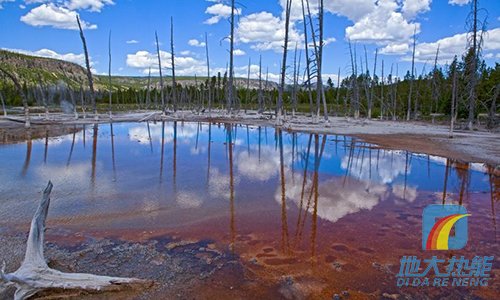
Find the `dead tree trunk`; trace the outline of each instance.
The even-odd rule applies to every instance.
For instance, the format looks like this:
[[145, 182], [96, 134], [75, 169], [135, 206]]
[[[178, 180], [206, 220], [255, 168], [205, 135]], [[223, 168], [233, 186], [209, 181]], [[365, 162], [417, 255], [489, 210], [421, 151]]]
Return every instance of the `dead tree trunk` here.
[[174, 41], [174, 32], [173, 17], [171, 17], [171, 52], [172, 82], [172, 97], [173, 107], [174, 113], [177, 112], [177, 104], [178, 106], [177, 99], [177, 87], [175, 71], [175, 62]]
[[407, 121], [410, 121], [411, 115], [411, 104], [413, 88], [414, 76], [414, 67], [415, 59], [416, 39], [416, 27], [414, 30], [413, 41], [413, 45], [411, 71], [410, 86], [409, 90], [408, 99], [407, 115], [406, 117]]
[[207, 33], [205, 31], [205, 48], [206, 52], [207, 70], [207, 75], [208, 95], [208, 107], [209, 117], [211, 116], [212, 96], [212, 88], [210, 72], [210, 67], [209, 50]]
[[437, 74], [437, 66], [439, 53], [440, 47], [438, 43], [438, 47], [436, 53], [434, 64], [433, 74], [432, 81], [432, 98], [433, 102], [432, 103], [430, 112], [432, 113], [436, 113], [438, 109], [439, 95], [438, 89]]
[[92, 106], [95, 120], [98, 120], [97, 110], [93, 80], [92, 74], [90, 66], [90, 62], [88, 52], [86, 41], [80, 21], [79, 17], [77, 15], [77, 22], [79, 27], [81, 40], [82, 40], [83, 48], [85, 56], [86, 67], [87, 71], [87, 76], [89, 85], [91, 101]]
[[[371, 90], [370, 95], [368, 101], [368, 119], [371, 119], [372, 116], [372, 112], [373, 100], [375, 96], [374, 90], [375, 88], [376, 83], [375, 80], [377, 64], [378, 53], [378, 49], [376, 49], [375, 56], [374, 66], [371, 83]], [[366, 62], [367, 64], [367, 72], [368, 70], [368, 62]], [[366, 52], [366, 47], [365, 49], [365, 54]]]
[[50, 180], [43, 194], [42, 200], [32, 220], [28, 238], [26, 251], [24, 260], [19, 269], [12, 273], [5, 273], [5, 261], [0, 272], [0, 280], [9, 284], [15, 285], [17, 289], [14, 296], [16, 300], [28, 299], [37, 293], [46, 290], [58, 289], [69, 290], [116, 291], [122, 289], [126, 286], [134, 286], [138, 287], [151, 284], [153, 282], [132, 278], [125, 278], [91, 275], [93, 274], [73, 273], [65, 273], [49, 268], [45, 260], [43, 249], [44, 245], [45, 225], [50, 203], [50, 195], [53, 186]]
[[158, 62], [159, 71], [160, 81], [160, 95], [162, 108], [161, 109], [163, 113], [164, 115], [166, 111], [165, 105], [164, 88], [164, 86], [162, 72], [162, 67], [161, 58], [160, 49], [157, 32], [155, 31], [156, 46], [157, 50]]
[[234, 86], [233, 88], [234, 82], [234, 33], [235, 11], [235, 0], [231, 0], [231, 6], [230, 29], [230, 38], [229, 36], [230, 44], [230, 50], [229, 77], [227, 91], [227, 109], [228, 113], [232, 113], [232, 108], [234, 101]]
[[491, 105], [489, 111], [488, 116], [487, 127], [491, 129], [495, 127], [497, 123], [497, 118], [496, 114], [497, 108], [497, 99], [499, 98], [500, 94], [500, 84], [497, 84], [494, 89], [494, 91]]
[[251, 58], [249, 58], [248, 70], [247, 79], [246, 93], [245, 98], [245, 106], [244, 110], [246, 114], [247, 111], [247, 107], [251, 99], [250, 98], [250, 85], [251, 67]]
[[31, 127], [29, 111], [28, 100], [24, 91], [16, 76], [5, 69], [1, 67], [0, 68], [0, 72], [4, 73], [4, 74], [12, 80], [16, 88], [16, 89], [20, 95], [22, 100], [24, 111], [25, 121], [25, 125], [26, 129]]
[[454, 127], [455, 119], [455, 114], [457, 98], [457, 83], [458, 79], [457, 72], [457, 63], [456, 65], [457, 60], [455, 58], [453, 66], [452, 64], [453, 69], [452, 88], [451, 108], [450, 119], [451, 119], [450, 124], [450, 129], [449, 138], [453, 138]]
[[148, 75], [148, 79], [146, 95], [146, 109], [150, 109], [149, 108], [151, 104], [151, 67], [149, 67]]
[[280, 83], [278, 91], [278, 99], [276, 107], [276, 121], [278, 125], [281, 125], [281, 118], [283, 114], [284, 93], [285, 89], [286, 79], [287, 57], [288, 51], [289, 31], [290, 19], [292, 0], [287, 0], [286, 4], [285, 13], [285, 33], [283, 50], [283, 54], [282, 58]]
[[467, 87], [469, 95], [468, 96], [468, 108], [469, 112], [468, 116], [467, 129], [471, 130], [475, 119], [475, 113], [477, 98], [477, 92], [476, 90], [477, 86], [478, 76], [477, 72], [478, 70], [480, 46], [481, 42], [479, 41], [478, 32], [479, 31], [478, 24], [478, 0], [473, 0], [472, 5], [472, 11], [469, 17], [470, 19], [472, 16], [472, 37], [470, 37], [472, 45], [469, 50], [468, 59], [466, 62], [466, 67], [468, 70]]
[[260, 54], [259, 65], [259, 83], [258, 102], [258, 112], [260, 115], [263, 111], [263, 106], [264, 96], [262, 86], [262, 57]]
[[6, 109], [4, 97], [2, 92], [0, 92], [0, 99], [2, 106], [3, 114], [6, 118], [7, 116], [7, 111]]
[[305, 49], [306, 57], [306, 70], [307, 80], [305, 81], [307, 85], [308, 96], [309, 100], [311, 117], [314, 118], [314, 112], [312, 95], [311, 86], [311, 60], [309, 56], [309, 41], [308, 36], [307, 21], [304, 0], [301, 0], [302, 8], [303, 19], [304, 31]]
[[109, 34], [108, 46], [109, 64], [108, 73], [108, 77], [109, 83], [108, 81], [109, 87], [108, 85], [109, 101], [109, 117], [111, 121], [112, 119], [112, 90], [111, 71], [112, 58], [111, 49], [111, 30]]

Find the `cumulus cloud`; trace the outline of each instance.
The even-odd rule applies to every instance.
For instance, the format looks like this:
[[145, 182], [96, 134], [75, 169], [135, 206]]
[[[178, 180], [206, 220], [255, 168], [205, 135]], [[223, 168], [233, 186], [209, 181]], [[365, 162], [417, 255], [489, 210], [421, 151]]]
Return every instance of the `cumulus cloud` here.
[[[75, 0], [59, 1], [37, 0], [25, 0], [25, 4], [42, 4], [33, 8], [25, 15], [21, 17], [21, 21], [29, 25], [38, 27], [43, 26], [49, 26], [60, 29], [78, 30], [78, 27], [76, 22], [77, 10], [87, 10], [93, 12], [101, 12], [102, 8], [107, 5], [114, 5], [113, 0]], [[97, 25], [88, 23], [81, 19], [82, 27], [85, 29], [96, 29]], [[9, 1], [11, 0], [0, 0], [0, 7], [2, 2]]]
[[429, 11], [432, 0], [404, 0], [403, 3], [402, 11], [405, 17], [412, 19], [418, 15], [418, 14]]
[[133, 39], [131, 40], [126, 41], [127, 44], [136, 44], [140, 43], [136, 40]]
[[[466, 51], [467, 43], [467, 33], [462, 33], [449, 37], [443, 38], [434, 42], [423, 43], [417, 44], [416, 48], [415, 57], [416, 61], [423, 62], [434, 60], [438, 44], [440, 49], [439, 58], [440, 63], [451, 62], [455, 55], [460, 56]], [[485, 32], [484, 37], [483, 53], [486, 55], [490, 53], [495, 55], [500, 53], [500, 28], [496, 28]], [[402, 59], [408, 61], [412, 58], [407, 56]]]
[[402, 13], [398, 12], [399, 6], [397, 2], [393, 0], [380, 0], [373, 11], [366, 15], [352, 26], [346, 28], [346, 37], [351, 40], [371, 43], [386, 44], [397, 42], [408, 41], [413, 35], [415, 29], [417, 33], [420, 31], [420, 24], [416, 23], [412, 24], [404, 17]]
[[[157, 54], [146, 51], [137, 51], [136, 53], [127, 55], [127, 61], [126, 59], [127, 66], [142, 70], [146, 75], [150, 67], [152, 73], [158, 73], [158, 61]], [[175, 57], [175, 61], [176, 73], [181, 76], [184, 76], [198, 74], [204, 74], [206, 71], [206, 62], [189, 56], [185, 56], [181, 55]], [[160, 56], [162, 63], [162, 69], [167, 70], [171, 68], [171, 54], [168, 52], [160, 51]]]
[[100, 12], [105, 5], [112, 5], [115, 3], [111, 0], [71, 0], [66, 3], [67, 8], [73, 10], [77, 10], [82, 9], [89, 10], [93, 12]]
[[[29, 25], [37, 27], [46, 26], [50, 26], [55, 28], [62, 29], [78, 30], [76, 18], [78, 14], [74, 11], [71, 10], [64, 7], [59, 7], [51, 3], [47, 3], [34, 8], [25, 15], [21, 17], [21, 21]], [[97, 29], [97, 25], [88, 23], [82, 20], [81, 21], [82, 27], [85, 29]]]
[[[280, 18], [268, 12], [261, 12], [248, 15], [242, 18], [241, 19], [236, 30], [236, 41], [247, 44], [251, 44], [251, 48], [257, 50], [273, 50], [277, 52], [283, 51], [283, 43], [285, 35], [285, 28], [284, 21]], [[290, 26], [289, 40], [290, 45], [301, 44], [303, 39], [301, 34], [300, 34], [295, 30], [294, 26]]]
[[467, 4], [471, 2], [471, 0], [449, 0], [448, 3], [452, 5], [457, 5], [462, 6]]
[[195, 47], [205, 47], [206, 45], [206, 43], [204, 42], [202, 42], [196, 39], [190, 39], [188, 42], [189, 45]]
[[[218, 23], [220, 20], [225, 19], [230, 17], [232, 11], [231, 6], [226, 5], [221, 3], [217, 3], [213, 5], [208, 7], [205, 12], [205, 13], [213, 16], [211, 17], [204, 22], [205, 24], [212, 25]], [[237, 8], [236, 7], [235, 12], [236, 16], [241, 14], [241, 9]]]
[[[390, 193], [385, 185], [370, 183], [349, 178], [345, 181], [340, 177], [336, 177], [318, 183], [319, 196], [317, 202], [317, 213], [320, 218], [331, 222], [335, 222], [348, 215], [372, 209], [382, 201], [386, 199]], [[299, 178], [294, 181], [288, 177], [286, 184], [286, 200], [290, 201], [298, 207], [303, 209], [307, 208], [305, 204], [301, 207], [300, 206], [302, 191], [302, 180], [298, 174]], [[281, 202], [281, 188], [278, 188], [275, 194], [275, 201]], [[310, 190], [312, 186], [312, 182], [308, 179], [306, 191]], [[313, 205], [310, 205], [308, 212], [313, 213]]]
[[246, 55], [246, 52], [240, 49], [235, 49], [233, 52], [234, 55], [237, 56], [242, 56]]

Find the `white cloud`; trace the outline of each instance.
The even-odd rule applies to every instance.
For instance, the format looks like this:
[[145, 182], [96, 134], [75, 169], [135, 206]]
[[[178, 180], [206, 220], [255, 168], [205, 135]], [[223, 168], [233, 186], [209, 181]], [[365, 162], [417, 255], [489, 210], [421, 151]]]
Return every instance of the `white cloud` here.
[[246, 55], [246, 52], [240, 49], [235, 49], [233, 52], [234, 55], [237, 56], [242, 56]]
[[336, 42], [336, 39], [333, 37], [329, 37], [331, 38], [326, 38], [324, 41], [324, 45], [326, 45]]
[[394, 42], [396, 43], [390, 43], [386, 46], [380, 50], [381, 55], [382, 54], [389, 55], [401, 55], [406, 53], [409, 51], [410, 47], [408, 43], [400, 43]]
[[[138, 51], [134, 54], [128, 54], [126, 62], [127, 66], [142, 70], [143, 73], [147, 74], [150, 67], [152, 73], [158, 73], [158, 61], [157, 54], [146, 51]], [[176, 74], [180, 76], [185, 76], [206, 73], [206, 62], [192, 57], [180, 55], [175, 57]], [[160, 55], [162, 63], [162, 69], [167, 70], [171, 68], [171, 54], [164, 51], [160, 51]]]
[[[417, 44], [415, 56], [416, 61], [423, 62], [434, 60], [438, 44], [440, 48], [439, 57], [440, 64], [441, 63], [451, 62], [455, 55], [460, 56], [466, 51], [467, 43], [467, 36], [467, 33], [457, 34], [453, 36], [444, 38], [434, 42], [424, 43]], [[500, 54], [500, 28], [496, 28], [486, 32], [484, 35], [484, 40], [483, 51], [486, 55], [489, 53]], [[407, 57], [402, 58], [407, 61], [411, 60], [411, 57], [407, 56]]]
[[395, 0], [380, 0], [373, 11], [363, 17], [352, 26], [346, 28], [346, 37], [355, 41], [361, 41], [370, 43], [387, 44], [396, 42], [401, 43], [409, 40], [413, 35], [415, 28], [417, 33], [420, 31], [420, 23], [415, 23], [413, 24], [406, 20], [402, 13], [397, 11], [401, 8]]
[[[219, 3], [213, 5], [208, 7], [204, 13], [208, 14], [213, 15], [203, 23], [211, 25], [217, 23], [221, 20], [230, 17], [232, 11], [231, 6], [226, 5]], [[235, 12], [236, 16], [241, 14], [241, 9], [237, 8], [235, 8]]]
[[[261, 12], [259, 13], [251, 14], [242, 18], [241, 19], [236, 30], [236, 38], [239, 43], [252, 44], [250, 48], [257, 50], [273, 50], [277, 52], [282, 52], [285, 33], [285, 25], [282, 19], [274, 16], [268, 12]], [[293, 26], [290, 26], [289, 39], [290, 45], [301, 44], [303, 39], [301, 35], [297, 32]]]
[[75, 10], [84, 9], [89, 10], [93, 12], [100, 12], [102, 8], [106, 5], [112, 5], [115, 3], [111, 0], [71, 0], [67, 2], [66, 3], [66, 7], [71, 10]]
[[[352, 21], [356, 21], [370, 12], [374, 9], [374, 0], [327, 0], [329, 1], [324, 1], [325, 11], [341, 16], [345, 16]], [[299, 0], [293, 0], [292, 3], [291, 14], [291, 18], [292, 22], [303, 19], [302, 12], [302, 2]], [[318, 0], [309, 0], [309, 7], [313, 15], [317, 14], [318, 10]], [[280, 4], [284, 12], [286, 4], [286, 0], [280, 0]]]
[[207, 43], [199, 41], [196, 39], [190, 39], [188, 42], [189, 45], [195, 47], [205, 47]]
[[[50, 26], [55, 28], [62, 29], [78, 30], [76, 18], [78, 14], [76, 12], [63, 7], [58, 7], [51, 3], [43, 4], [39, 6], [34, 8], [29, 12], [25, 15], [21, 17], [21, 21], [29, 25], [38, 27], [45, 26]], [[82, 26], [85, 29], [97, 29], [97, 25], [91, 24], [81, 20]]]
[[449, 0], [448, 3], [452, 5], [457, 5], [462, 6], [467, 4], [470, 3], [471, 0]]
[[127, 44], [136, 44], [140, 43], [136, 40], [133, 39], [131, 40], [126, 41]]
[[404, 16], [410, 19], [412, 19], [418, 15], [418, 14], [429, 11], [432, 0], [404, 0], [403, 3], [402, 11]]
[[17, 49], [4, 49], [6, 50], [23, 54], [28, 55], [42, 57], [57, 59], [75, 63], [80, 65], [83, 66], [85, 65], [85, 58], [84, 54], [79, 54], [69, 53], [61, 54], [49, 49], [43, 49], [36, 51], [32, 51]]

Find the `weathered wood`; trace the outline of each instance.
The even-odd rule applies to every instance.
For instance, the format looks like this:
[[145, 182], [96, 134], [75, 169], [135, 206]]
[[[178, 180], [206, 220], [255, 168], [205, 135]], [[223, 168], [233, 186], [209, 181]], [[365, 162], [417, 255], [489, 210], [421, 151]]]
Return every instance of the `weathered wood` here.
[[151, 281], [144, 280], [133, 278], [126, 278], [102, 276], [80, 273], [65, 273], [49, 268], [44, 258], [43, 247], [44, 243], [45, 225], [50, 203], [50, 194], [54, 185], [49, 181], [40, 204], [33, 217], [27, 243], [25, 258], [19, 269], [12, 273], [5, 273], [5, 261], [0, 271], [0, 282], [4, 282], [8, 285], [14, 285], [17, 289], [13, 299], [20, 300], [27, 299], [44, 290], [60, 289], [67, 290], [116, 291], [125, 287], [151, 285]]
[[171, 58], [172, 78], [172, 95], [173, 107], [174, 113], [177, 112], [177, 107], [178, 103], [177, 96], [177, 86], [175, 68], [175, 62], [174, 41], [174, 32], [173, 17], [171, 17], [171, 28], [170, 26], [171, 32], [171, 38], [170, 42], [171, 50]]
[[95, 92], [93, 82], [93, 78], [91, 70], [90, 63], [86, 41], [84, 34], [79, 17], [77, 15], [77, 22], [79, 27], [81, 40], [82, 40], [83, 48], [85, 56], [85, 60], [87, 77], [90, 91], [91, 103], [94, 115], [95, 120], [98, 120], [97, 108], [96, 103], [95, 96]]
[[5, 104], [5, 101], [2, 93], [0, 91], [0, 100], [2, 105], [2, 109], [4, 117], [7, 117], [7, 112]]
[[23, 104], [24, 109], [25, 123], [25, 127], [30, 129], [31, 125], [30, 121], [29, 110], [28, 101], [26, 95], [23, 90], [23, 89], [16, 76], [5, 69], [1, 67], [0, 68], [0, 73], [4, 73], [6, 76], [12, 80], [16, 88], [16, 89], [21, 96]]

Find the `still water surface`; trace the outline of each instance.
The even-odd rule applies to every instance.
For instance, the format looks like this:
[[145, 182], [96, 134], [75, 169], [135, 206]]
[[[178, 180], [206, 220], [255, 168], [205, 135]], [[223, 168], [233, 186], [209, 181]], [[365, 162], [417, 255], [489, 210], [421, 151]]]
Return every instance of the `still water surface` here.
[[[21, 143], [0, 146], [1, 169], [0, 174], [0, 225], [22, 225], [30, 220], [43, 188], [50, 178], [54, 184], [49, 220], [63, 227], [100, 231], [163, 230], [184, 238], [209, 239], [236, 254], [256, 276], [272, 280], [280, 276], [311, 277], [317, 286], [311, 287], [321, 290], [355, 290], [367, 295], [383, 290], [397, 292], [395, 276], [399, 269], [399, 259], [404, 255], [431, 256], [421, 249], [421, 212], [426, 205], [437, 203], [461, 203], [471, 212], [468, 247], [459, 251], [448, 251], [442, 255], [499, 255], [496, 208], [499, 200], [500, 182], [488, 165], [466, 163], [440, 157], [384, 149], [347, 136], [293, 133], [262, 127], [208, 123], [161, 122], [157, 123], [124, 123], [88, 125], [72, 134], [53, 138], [29, 139]], [[487, 298], [500, 286], [496, 284], [487, 288], [463, 288], [458, 292]], [[446, 295], [455, 291], [434, 290], [435, 295]]]

